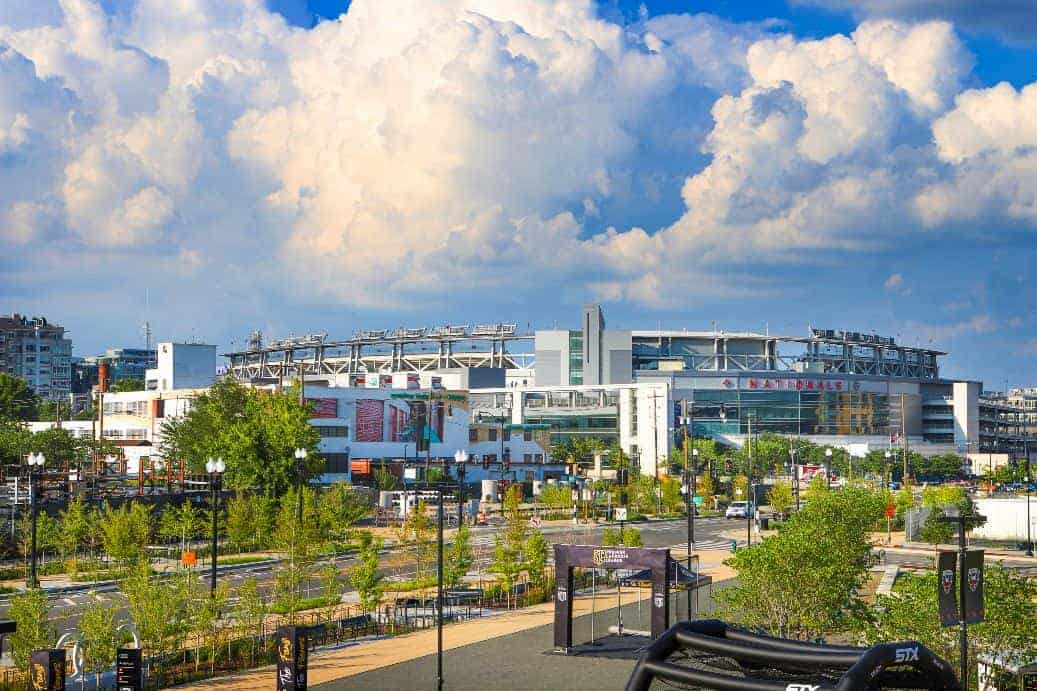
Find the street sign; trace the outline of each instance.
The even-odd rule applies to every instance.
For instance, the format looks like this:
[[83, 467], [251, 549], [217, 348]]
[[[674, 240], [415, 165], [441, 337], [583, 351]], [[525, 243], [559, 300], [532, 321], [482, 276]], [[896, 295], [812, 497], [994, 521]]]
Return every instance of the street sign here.
[[143, 688], [141, 648], [119, 648], [117, 652], [116, 671], [116, 691], [141, 691]]
[[700, 495], [696, 495], [693, 497], [693, 501], [696, 506], [701, 506], [704, 502], [704, 498]]
[[627, 514], [628, 516], [627, 508], [623, 507], [617, 507], [614, 511], [614, 519], [616, 520], [623, 521], [627, 520]]
[[885, 514], [887, 518], [894, 518], [896, 513], [896, 509], [894, 503], [888, 503], [885, 509]]

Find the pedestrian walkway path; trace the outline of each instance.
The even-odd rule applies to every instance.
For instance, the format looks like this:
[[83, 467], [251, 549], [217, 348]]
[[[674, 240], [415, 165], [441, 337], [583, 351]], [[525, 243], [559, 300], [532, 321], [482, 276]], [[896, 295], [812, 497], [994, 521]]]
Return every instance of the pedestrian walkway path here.
[[[409, 634], [364, 642], [333, 650], [315, 653], [310, 657], [308, 682], [310, 686], [345, 678], [434, 654], [436, 650], [436, 629], [428, 629]], [[553, 621], [554, 602], [542, 604], [496, 615], [448, 625], [443, 629], [444, 649], [449, 650], [549, 624]], [[222, 677], [182, 687], [186, 689], [218, 689], [230, 691], [256, 691], [274, 688], [274, 667], [266, 667], [232, 676]], [[701, 562], [702, 572], [713, 577], [714, 583], [731, 578], [735, 573], [721, 563], [729, 554], [718, 550], [704, 556]], [[594, 605], [590, 597], [574, 599], [574, 616], [590, 613]], [[645, 590], [646, 598], [650, 596], [650, 590]], [[551, 645], [545, 640], [545, 647]]]

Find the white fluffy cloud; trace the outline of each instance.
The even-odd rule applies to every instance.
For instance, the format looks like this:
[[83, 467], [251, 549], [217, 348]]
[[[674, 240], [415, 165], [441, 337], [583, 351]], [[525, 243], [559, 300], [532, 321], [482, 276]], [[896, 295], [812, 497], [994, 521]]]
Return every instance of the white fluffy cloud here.
[[[947, 22], [864, 21], [852, 35], [804, 41], [702, 15], [672, 15], [621, 26], [602, 20], [590, 0], [353, 1], [348, 14], [310, 29], [291, 28], [259, 0], [123, 0], [107, 15], [96, 0], [61, 0], [34, 12], [22, 1], [0, 11], [0, 232], [28, 260], [64, 272], [73, 258], [96, 272], [168, 270], [196, 281], [198, 295], [210, 298], [212, 282], [241, 292], [258, 285], [269, 295], [316, 294], [334, 302], [370, 306], [434, 301], [455, 291], [505, 287], [523, 296], [542, 296], [562, 274], [596, 296], [657, 304], [672, 300], [694, 279], [698, 291], [753, 291], [746, 265], [814, 260], [819, 253], [885, 246], [907, 233], [945, 226], [967, 206], [991, 214], [1007, 198], [1007, 217], [1033, 224], [1033, 93], [1004, 87], [960, 93], [972, 60]], [[619, 207], [628, 219], [668, 195], [683, 202], [685, 212], [667, 228], [610, 226]], [[68, 254], [32, 252], [58, 237]]]

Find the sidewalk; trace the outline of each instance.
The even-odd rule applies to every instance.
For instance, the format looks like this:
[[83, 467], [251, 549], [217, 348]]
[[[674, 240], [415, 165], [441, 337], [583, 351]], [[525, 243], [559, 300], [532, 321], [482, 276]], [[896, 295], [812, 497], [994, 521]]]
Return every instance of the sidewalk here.
[[[326, 652], [315, 653], [309, 660], [308, 682], [311, 686], [352, 676], [436, 653], [436, 629], [427, 629], [415, 633], [358, 643]], [[444, 650], [449, 650], [553, 623], [554, 603], [548, 602], [523, 609], [449, 625], [443, 628]], [[190, 689], [225, 689], [233, 691], [254, 691], [274, 688], [274, 668], [270, 666], [230, 676], [220, 677], [182, 687]], [[702, 571], [718, 582], [733, 577], [733, 571], [721, 563], [730, 553], [726, 551], [716, 550], [700, 553]], [[592, 605], [590, 598], [585, 597], [574, 600], [574, 616], [590, 613]], [[645, 591], [645, 599], [650, 597], [650, 591]], [[599, 599], [597, 607], [603, 607]]]

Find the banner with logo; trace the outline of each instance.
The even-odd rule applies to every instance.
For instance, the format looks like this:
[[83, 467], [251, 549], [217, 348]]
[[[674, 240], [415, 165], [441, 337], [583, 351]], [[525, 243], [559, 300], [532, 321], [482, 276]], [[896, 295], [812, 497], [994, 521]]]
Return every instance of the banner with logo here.
[[956, 551], [942, 551], [938, 553], [937, 564], [938, 588], [938, 601], [941, 627], [956, 626], [959, 622], [956, 589], [957, 588]]
[[965, 599], [964, 606], [966, 623], [973, 624], [984, 621], [983, 573], [984, 561], [984, 550], [968, 550], [965, 557]]
[[66, 687], [65, 673], [66, 669], [66, 649], [44, 649], [32, 651], [29, 668], [29, 691], [64, 691]]
[[282, 626], [277, 631], [277, 644], [276, 687], [277, 691], [305, 691], [307, 684], [308, 642], [306, 628], [298, 626]]

